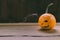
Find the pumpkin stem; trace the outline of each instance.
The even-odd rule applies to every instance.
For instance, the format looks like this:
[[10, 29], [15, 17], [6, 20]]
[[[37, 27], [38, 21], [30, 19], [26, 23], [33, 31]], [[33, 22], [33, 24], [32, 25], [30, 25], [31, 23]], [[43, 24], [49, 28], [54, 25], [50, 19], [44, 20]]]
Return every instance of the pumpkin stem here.
[[47, 6], [46, 11], [47, 14], [48, 12], [48, 8], [54, 4], [52, 3], [51, 3]]

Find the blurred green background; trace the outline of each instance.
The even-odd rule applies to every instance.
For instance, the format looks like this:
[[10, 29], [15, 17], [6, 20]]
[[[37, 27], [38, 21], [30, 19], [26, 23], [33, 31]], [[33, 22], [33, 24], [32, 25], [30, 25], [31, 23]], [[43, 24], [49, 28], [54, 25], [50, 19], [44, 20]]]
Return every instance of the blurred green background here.
[[[57, 19], [57, 22], [60, 22], [60, 0], [0, 0], [0, 23], [37, 22], [40, 15], [42, 15], [45, 11], [48, 4], [50, 4], [50, 3], [54, 3], [54, 5], [49, 8], [49, 12], [52, 13], [53, 15], [55, 15], [56, 18]], [[33, 15], [33, 16], [29, 16], [29, 15]], [[29, 17], [27, 17], [28, 15]], [[35, 15], [35, 14], [37, 14]], [[36, 16], [36, 15], [38, 15]], [[35, 16], [34, 15], [35, 15]], [[26, 18], [26, 19], [25, 19]]]

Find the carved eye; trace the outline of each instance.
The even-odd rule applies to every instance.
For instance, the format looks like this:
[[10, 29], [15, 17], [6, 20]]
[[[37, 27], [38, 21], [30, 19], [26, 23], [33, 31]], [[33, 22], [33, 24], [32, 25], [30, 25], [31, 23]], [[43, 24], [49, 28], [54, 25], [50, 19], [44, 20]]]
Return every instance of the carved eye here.
[[46, 22], [48, 22], [48, 20], [43, 21]]

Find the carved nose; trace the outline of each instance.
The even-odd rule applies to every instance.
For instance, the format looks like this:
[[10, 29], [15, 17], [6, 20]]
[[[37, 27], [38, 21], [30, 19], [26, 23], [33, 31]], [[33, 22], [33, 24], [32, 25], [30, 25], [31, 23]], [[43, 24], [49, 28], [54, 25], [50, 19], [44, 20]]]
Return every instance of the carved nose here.
[[46, 22], [48, 22], [48, 20], [43, 21]]

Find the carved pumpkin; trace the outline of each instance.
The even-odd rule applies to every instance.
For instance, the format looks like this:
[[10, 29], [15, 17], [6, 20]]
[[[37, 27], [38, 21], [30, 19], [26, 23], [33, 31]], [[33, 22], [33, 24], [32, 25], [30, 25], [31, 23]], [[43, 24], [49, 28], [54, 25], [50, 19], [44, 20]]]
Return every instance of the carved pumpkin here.
[[49, 4], [46, 10], [46, 13], [43, 14], [39, 17], [38, 22], [38, 23], [42, 30], [43, 29], [53, 29], [56, 24], [56, 20], [55, 16], [50, 13], [48, 13], [48, 7], [52, 5], [52, 4], [53, 3]]
[[56, 18], [54, 17], [55, 16], [49, 13], [48, 14], [44, 14], [40, 16], [38, 21], [39, 25], [42, 29], [50, 29], [54, 28], [54, 27], [56, 24]]

